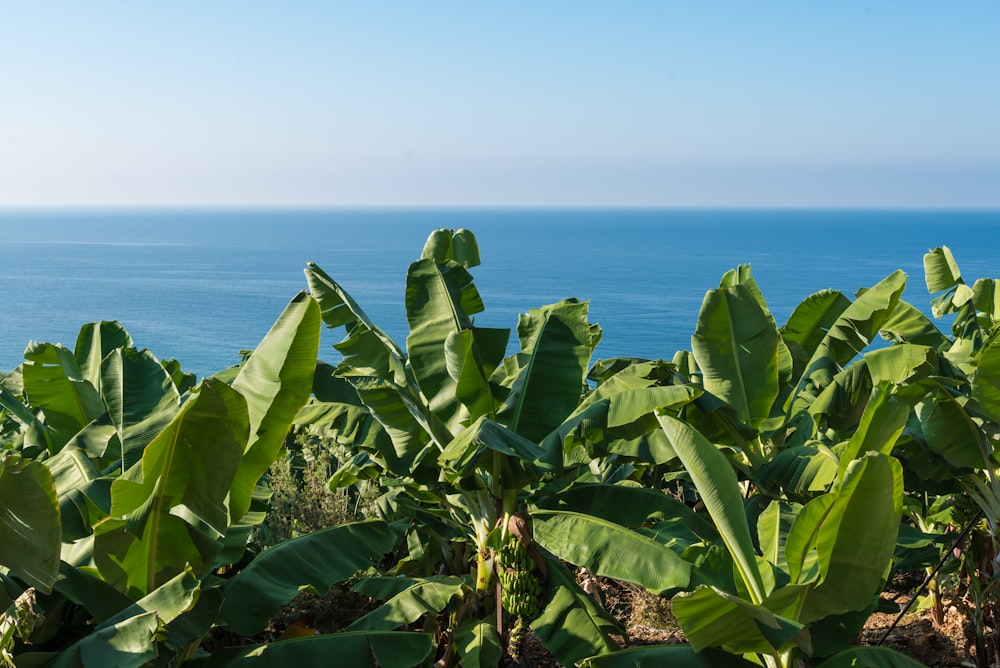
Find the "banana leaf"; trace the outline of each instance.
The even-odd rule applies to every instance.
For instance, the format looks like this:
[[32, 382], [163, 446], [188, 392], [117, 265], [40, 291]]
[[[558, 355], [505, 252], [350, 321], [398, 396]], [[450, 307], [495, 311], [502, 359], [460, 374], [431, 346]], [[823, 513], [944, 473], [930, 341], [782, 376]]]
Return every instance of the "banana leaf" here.
[[585, 377], [593, 350], [600, 339], [600, 328], [587, 322], [588, 304], [574, 300], [565, 300], [556, 304], [533, 310], [519, 316], [518, 331], [522, 352], [493, 375], [496, 381], [498, 373], [504, 375], [503, 384], [511, 389], [498, 416], [499, 420], [529, 440], [539, 442], [562, 423], [577, 407], [583, 395], [585, 384]]
[[320, 337], [320, 307], [305, 291], [293, 298], [241, 368], [231, 386], [245, 398], [250, 428], [249, 438], [232, 485], [229, 506], [231, 520], [234, 524], [249, 510], [254, 489], [258, 481], [275, 460], [295, 416], [308, 399], [311, 393]]
[[749, 593], [753, 603], [758, 603], [765, 598], [765, 586], [759, 569], [736, 475], [728, 460], [717, 448], [689, 425], [668, 415], [660, 414], [658, 419], [689, 476], [697, 489], [728, 551], [732, 557], [745, 587]]
[[0, 564], [26, 583], [45, 593], [51, 592], [59, 572], [60, 563], [61, 523], [56, 489], [50, 472], [43, 463], [24, 459], [17, 455], [4, 454], [0, 456], [0, 542], [3, 548], [0, 552]]
[[473, 277], [457, 263], [440, 264], [430, 260], [422, 260], [412, 264], [407, 274], [406, 295], [406, 309], [410, 330], [407, 340], [407, 351], [412, 371], [430, 408], [454, 435], [468, 420], [468, 412], [456, 395], [456, 380], [449, 371], [446, 352], [446, 343], [451, 335], [472, 327], [471, 315], [481, 312], [484, 308], [481, 298], [473, 283]]
[[491, 615], [482, 620], [471, 620], [460, 626], [455, 633], [455, 647], [460, 657], [463, 668], [494, 668], [499, 665], [504, 653], [497, 631], [496, 615]]
[[637, 584], [658, 595], [668, 595], [687, 588], [691, 580], [691, 565], [673, 551], [648, 537], [614, 523], [591, 516], [572, 512], [537, 510], [531, 514], [535, 540], [544, 548], [563, 559], [600, 575]]
[[394, 547], [399, 538], [398, 533], [386, 522], [374, 520], [347, 524], [315, 532], [284, 542], [262, 553], [228, 582], [220, 615], [234, 632], [249, 636], [259, 633], [278, 609], [306, 587], [324, 596], [333, 584], [350, 578], [360, 570], [369, 567]]
[[439, 263], [444, 263], [452, 261], [467, 269], [480, 265], [480, 256], [478, 244], [475, 236], [471, 231], [464, 229], [453, 230], [449, 229], [439, 229], [432, 232], [429, 236], [422, 251], [421, 259], [429, 259]]
[[539, 616], [530, 624], [531, 628], [542, 643], [560, 663], [567, 666], [574, 665], [585, 658], [616, 651], [620, 648], [612, 637], [625, 635], [625, 630], [620, 623], [578, 586], [572, 574], [557, 560], [543, 554], [548, 573]]
[[208, 568], [221, 546], [220, 541], [230, 527], [227, 501], [247, 443], [249, 426], [245, 399], [233, 389], [209, 377], [203, 381], [197, 394], [185, 403], [174, 419], [145, 449], [142, 460], [112, 484], [111, 516], [128, 519], [104, 523], [98, 528], [96, 553], [104, 560], [98, 566], [105, 578], [144, 595], [181, 571], [186, 563]]
[[705, 296], [691, 343], [693, 353], [702, 372], [705, 390], [714, 394], [734, 408], [740, 421], [755, 428], [769, 416], [772, 404], [778, 393], [778, 346], [780, 337], [772, 319], [744, 285], [711, 290]]
[[833, 502], [817, 531], [806, 524], [800, 525], [801, 512], [791, 530], [814, 533], [819, 582], [805, 594], [798, 620], [807, 623], [832, 615], [861, 610], [868, 606], [884, 584], [895, 548], [902, 510], [903, 485], [902, 468], [897, 460], [884, 454], [871, 452], [848, 465]]
[[790, 419], [808, 407], [808, 395], [799, 397], [808, 384], [821, 390], [832, 382], [834, 375], [871, 343], [879, 330], [892, 314], [905, 287], [906, 275], [903, 271], [896, 271], [862, 294], [842, 312], [827, 332], [807, 363], [786, 408]]
[[268, 644], [233, 647], [215, 652], [203, 665], [207, 668], [239, 668], [243, 666], [254, 668], [285, 668], [289, 666], [306, 666], [332, 663], [359, 668], [410, 668], [421, 665], [430, 655], [434, 648], [432, 637], [428, 634], [390, 631], [360, 631], [356, 632], [346, 632], [280, 641]]
[[708, 649], [696, 652], [691, 646], [660, 646], [636, 647], [586, 659], [578, 664], [582, 668], [660, 668], [665, 665], [674, 668], [754, 668], [757, 664], [721, 650]]
[[311, 295], [319, 304], [322, 319], [328, 328], [344, 327], [345, 338], [334, 346], [344, 357], [345, 364], [352, 374], [374, 376], [393, 380], [398, 383], [406, 383], [405, 355], [386, 333], [376, 326], [347, 292], [314, 263], [308, 262], [305, 272]]
[[737, 654], [755, 653], [770, 654], [798, 645], [809, 648], [808, 632], [801, 623], [775, 614], [764, 607], [756, 605], [714, 587], [701, 586], [692, 592], [678, 595], [672, 601], [673, 609], [689, 643], [696, 652], [712, 647], [720, 647]]
[[99, 368], [101, 396], [105, 405], [119, 445], [120, 470], [124, 472], [140, 459], [145, 448], [173, 419], [180, 407], [180, 395], [172, 379], [150, 352], [131, 349], [116, 348], [108, 353]]
[[96, 387], [83, 378], [83, 373], [71, 351], [57, 344], [44, 343], [40, 344], [31, 343], [25, 351], [25, 359], [22, 368], [25, 397], [34, 409], [44, 412], [46, 426], [51, 429], [49, 435], [54, 453], [89, 423], [105, 414], [105, 406]]
[[[373, 610], [348, 626], [345, 631], [389, 631], [410, 624], [427, 615], [435, 615], [445, 609], [453, 598], [460, 595], [469, 588], [462, 579], [454, 576], [443, 576], [431, 578], [419, 578], [408, 582], [409, 586], [400, 591]], [[366, 593], [371, 592], [362, 586], [355, 588]]]

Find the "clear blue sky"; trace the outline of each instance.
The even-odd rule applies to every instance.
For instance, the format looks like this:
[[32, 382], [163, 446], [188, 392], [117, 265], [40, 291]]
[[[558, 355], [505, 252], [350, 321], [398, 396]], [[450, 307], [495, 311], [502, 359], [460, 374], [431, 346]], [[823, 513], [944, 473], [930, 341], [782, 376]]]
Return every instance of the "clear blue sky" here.
[[405, 1], [324, 1], [0, 2], [0, 206], [37, 205], [552, 205], [1000, 207], [1000, 3], [995, 0], [830, 2], [560, 1], [531, 2]]

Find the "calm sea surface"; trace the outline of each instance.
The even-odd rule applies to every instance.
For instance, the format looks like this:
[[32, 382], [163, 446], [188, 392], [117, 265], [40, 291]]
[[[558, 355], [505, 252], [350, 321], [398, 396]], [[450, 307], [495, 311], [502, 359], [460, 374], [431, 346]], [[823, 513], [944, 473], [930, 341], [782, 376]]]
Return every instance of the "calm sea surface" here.
[[[803, 298], [822, 288], [837, 288], [850, 295], [901, 267], [911, 276], [904, 298], [925, 311], [929, 300], [923, 280], [922, 257], [929, 248], [950, 246], [966, 279], [1000, 277], [1000, 211], [948, 211], [596, 209], [223, 209], [0, 210], [0, 287], [0, 370], [16, 367], [29, 340], [60, 342], [72, 349], [81, 324], [102, 320], [121, 320], [139, 347], [148, 348], [160, 358], [178, 358], [187, 369], [205, 376], [238, 361], [240, 349], [254, 348], [287, 303], [305, 284], [302, 268], [313, 260], [350, 292], [377, 324], [405, 346], [404, 284], [407, 265], [418, 258], [426, 237], [434, 228], [469, 228], [478, 236], [483, 264], [472, 271], [487, 308], [476, 320], [479, 325], [516, 327], [518, 313], [570, 296], [591, 302], [591, 320], [601, 324], [605, 333], [596, 356], [671, 357], [677, 349], [688, 349], [700, 302], [726, 270], [748, 262], [780, 325]], [[335, 362], [340, 332], [325, 333], [321, 358]]]

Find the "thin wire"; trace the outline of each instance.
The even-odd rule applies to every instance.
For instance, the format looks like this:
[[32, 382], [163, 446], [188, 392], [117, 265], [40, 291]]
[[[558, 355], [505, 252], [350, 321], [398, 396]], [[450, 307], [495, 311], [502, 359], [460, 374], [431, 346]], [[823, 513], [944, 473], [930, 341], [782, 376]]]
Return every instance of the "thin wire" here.
[[926, 576], [923, 582], [903, 608], [890, 626], [875, 646], [881, 646], [905, 615], [916, 600], [918, 595], [925, 590], [928, 585], [938, 573], [948, 559], [953, 550], [960, 545], [964, 544], [964, 540], [970, 531], [979, 521], [983, 516], [983, 511], [981, 508], [972, 520], [968, 523], [959, 536], [952, 544], [951, 548], [945, 551], [943, 555], [931, 573]]

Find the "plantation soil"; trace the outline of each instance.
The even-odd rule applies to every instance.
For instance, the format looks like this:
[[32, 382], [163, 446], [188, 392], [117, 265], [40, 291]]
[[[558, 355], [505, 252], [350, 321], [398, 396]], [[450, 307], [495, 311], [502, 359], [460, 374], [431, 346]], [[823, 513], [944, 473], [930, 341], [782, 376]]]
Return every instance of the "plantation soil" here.
[[[935, 625], [929, 610], [910, 612], [892, 629], [896, 614], [873, 613], [858, 639], [858, 645], [873, 645], [882, 644], [913, 658], [932, 668], [977, 667], [969, 608], [960, 601], [946, 601], [944, 621]], [[629, 636], [617, 639], [623, 648], [648, 645], [685, 644], [685, 638], [669, 610], [669, 604], [633, 586], [593, 575], [581, 570], [577, 573], [581, 586], [622, 623]], [[335, 633], [378, 606], [367, 597], [340, 586], [336, 586], [326, 598], [303, 593], [276, 615], [261, 642], [320, 633]], [[524, 649], [524, 661], [519, 665], [535, 668], [557, 668], [561, 666], [548, 652], [535, 635], [529, 632]], [[888, 592], [901, 606], [908, 600], [905, 594]], [[518, 665], [506, 658], [501, 665], [508, 668]]]

